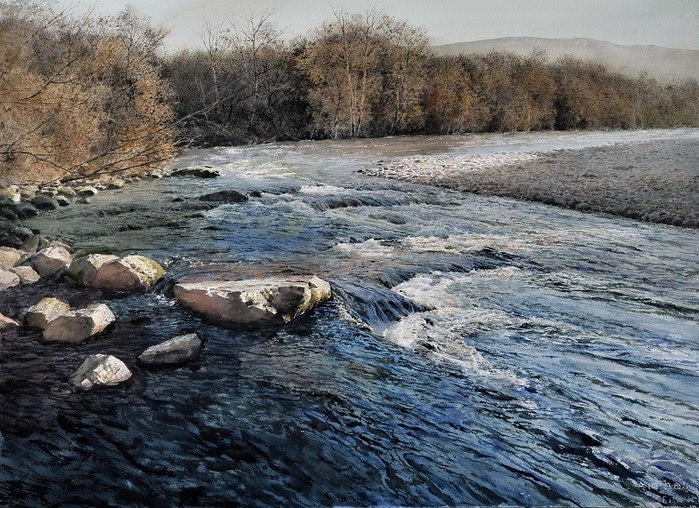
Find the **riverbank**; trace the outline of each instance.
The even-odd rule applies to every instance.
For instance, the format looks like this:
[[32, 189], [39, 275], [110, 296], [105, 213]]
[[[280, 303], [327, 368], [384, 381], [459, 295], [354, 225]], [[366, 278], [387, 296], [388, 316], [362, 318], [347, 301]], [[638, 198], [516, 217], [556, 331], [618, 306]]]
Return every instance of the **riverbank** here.
[[378, 166], [364, 172], [370, 175], [435, 186], [490, 196], [499, 196], [538, 202], [576, 210], [611, 214], [651, 222], [694, 228], [699, 227], [699, 143], [695, 140], [657, 140], [599, 147], [530, 154], [471, 156], [454, 157], [445, 154], [381, 161]]

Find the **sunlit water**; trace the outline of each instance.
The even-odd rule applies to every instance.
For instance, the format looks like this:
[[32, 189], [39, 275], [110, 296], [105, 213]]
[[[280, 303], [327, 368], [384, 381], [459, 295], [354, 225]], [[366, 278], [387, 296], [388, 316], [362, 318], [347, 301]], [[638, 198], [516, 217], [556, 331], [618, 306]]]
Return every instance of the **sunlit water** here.
[[[460, 505], [525, 504], [532, 505], [687, 504], [699, 502], [699, 236], [696, 231], [371, 178], [357, 172], [381, 159], [447, 152], [500, 159], [559, 149], [576, 149], [619, 142], [644, 144], [648, 139], [699, 139], [697, 130], [618, 133], [557, 133], [280, 144], [189, 152], [174, 165], [209, 164], [223, 173], [216, 181], [187, 178], [144, 181], [98, 195], [91, 206], [74, 206], [43, 216], [32, 225], [85, 249], [143, 253], [168, 262], [169, 279], [147, 294], [125, 297], [50, 287], [75, 303], [105, 300], [119, 317], [109, 334], [80, 346], [42, 345], [34, 331], [6, 334], [0, 347], [0, 500], [40, 505], [73, 503], [311, 505]], [[278, 330], [220, 330], [183, 311], [172, 299], [171, 283], [184, 275], [242, 278], [273, 273], [315, 273], [331, 282], [335, 298], [303, 319]], [[76, 394], [66, 380], [87, 353], [112, 352], [133, 368], [133, 380], [121, 387]], [[146, 346], [195, 329], [206, 339], [201, 357], [185, 368], [142, 370], [133, 360]], [[263, 193], [247, 202], [201, 211], [191, 198], [220, 188]], [[17, 309], [34, 302], [43, 288], [30, 295], [15, 296]]]

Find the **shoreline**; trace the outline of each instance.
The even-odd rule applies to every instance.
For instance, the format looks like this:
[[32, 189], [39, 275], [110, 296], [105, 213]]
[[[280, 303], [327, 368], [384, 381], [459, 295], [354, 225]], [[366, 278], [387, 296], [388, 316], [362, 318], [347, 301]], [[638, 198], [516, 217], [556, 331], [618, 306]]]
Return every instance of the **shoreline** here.
[[[503, 156], [453, 156], [446, 154], [406, 158], [380, 162], [377, 167], [361, 171], [368, 175], [451, 189], [480, 195], [504, 197], [547, 204], [585, 212], [605, 213], [643, 221], [699, 229], [699, 148], [695, 140], [655, 140], [646, 142]], [[673, 155], [680, 153], [683, 157], [673, 160]]]

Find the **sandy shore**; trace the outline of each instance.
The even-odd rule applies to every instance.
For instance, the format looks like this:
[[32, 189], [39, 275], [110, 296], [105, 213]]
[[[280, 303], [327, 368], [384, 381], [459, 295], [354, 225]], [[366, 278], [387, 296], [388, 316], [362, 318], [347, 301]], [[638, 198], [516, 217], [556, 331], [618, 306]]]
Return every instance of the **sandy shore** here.
[[584, 211], [608, 213], [641, 220], [694, 228], [699, 227], [699, 142], [684, 140], [668, 140], [616, 145], [578, 150], [565, 150], [540, 154], [498, 154], [482, 156], [453, 156], [445, 154], [408, 158], [383, 162], [365, 173], [372, 175], [449, 188], [484, 195], [501, 196], [533, 201]]

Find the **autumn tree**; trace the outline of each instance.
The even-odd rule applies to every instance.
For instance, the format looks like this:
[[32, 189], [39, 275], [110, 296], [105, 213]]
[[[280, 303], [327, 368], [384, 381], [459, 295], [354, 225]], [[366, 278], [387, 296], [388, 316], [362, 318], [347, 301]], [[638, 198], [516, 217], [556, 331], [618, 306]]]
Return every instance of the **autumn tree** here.
[[0, 59], [3, 69], [0, 76], [0, 178], [6, 181], [33, 181], [135, 171], [156, 167], [168, 161], [172, 153], [170, 110], [166, 103], [166, 87], [151, 59], [160, 40], [146, 23], [129, 10], [112, 19], [72, 18], [63, 13], [55, 13], [38, 3], [14, 2], [2, 4], [0, 14]]

